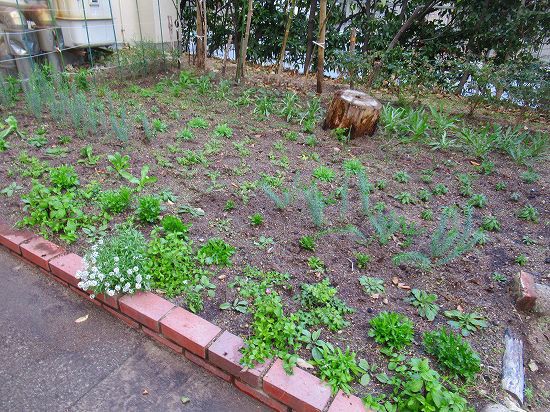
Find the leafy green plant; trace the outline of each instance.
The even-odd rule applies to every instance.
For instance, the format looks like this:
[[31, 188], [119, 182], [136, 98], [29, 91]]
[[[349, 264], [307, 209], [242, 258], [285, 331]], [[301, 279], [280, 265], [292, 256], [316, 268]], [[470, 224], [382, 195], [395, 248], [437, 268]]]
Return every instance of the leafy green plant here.
[[397, 217], [393, 211], [388, 214], [381, 212], [374, 214], [369, 215], [369, 220], [374, 230], [378, 240], [381, 245], [387, 244], [394, 234], [398, 231], [400, 227], [400, 223]]
[[539, 219], [539, 213], [535, 207], [529, 204], [519, 210], [518, 215], [517, 213], [518, 218], [536, 223], [538, 223]]
[[484, 328], [488, 327], [488, 323], [483, 316], [477, 313], [467, 313], [457, 310], [452, 310], [448, 311], [444, 311], [444, 315], [451, 320], [448, 321], [449, 325], [455, 329], [459, 330], [463, 336], [467, 336], [476, 331]]
[[371, 256], [367, 254], [359, 252], [358, 252], [354, 255], [359, 269], [363, 269], [367, 267], [371, 260]]
[[359, 159], [348, 159], [343, 161], [343, 168], [346, 174], [349, 175], [355, 175], [364, 170], [364, 167]]
[[231, 261], [230, 258], [236, 253], [236, 249], [221, 239], [217, 238], [211, 238], [197, 251], [197, 258], [201, 263], [210, 265], [227, 266], [231, 265]]
[[446, 328], [442, 328], [436, 331], [423, 333], [423, 344], [426, 352], [434, 356], [443, 367], [450, 372], [452, 376], [458, 377], [470, 381], [474, 379], [476, 375], [481, 369], [479, 356], [461, 336], [445, 329]]
[[448, 193], [448, 189], [444, 184], [440, 183], [438, 184], [436, 184], [432, 190], [432, 193], [435, 195], [444, 195]]
[[370, 325], [369, 336], [374, 338], [376, 342], [384, 346], [384, 353], [390, 353], [401, 350], [412, 343], [414, 334], [412, 321], [404, 315], [394, 312], [388, 312], [384, 311], [379, 314], [370, 320]]
[[492, 280], [499, 283], [506, 283], [508, 280], [508, 278], [504, 275], [498, 272], [494, 272], [492, 276]]
[[176, 134], [176, 138], [184, 140], [193, 140], [195, 137], [193, 131], [189, 128], [184, 128]]
[[132, 190], [127, 187], [121, 187], [116, 190], [109, 190], [105, 191], [100, 194], [98, 199], [101, 209], [107, 212], [112, 213], [121, 213], [126, 210], [130, 206], [132, 199]]
[[142, 195], [138, 200], [138, 206], [136, 212], [138, 217], [142, 222], [153, 223], [157, 222], [159, 220], [159, 216], [162, 209], [160, 197], [153, 195]]
[[250, 218], [249, 219], [250, 223], [253, 226], [259, 226], [263, 224], [264, 223], [264, 219], [263, 215], [259, 213], [256, 213], [248, 217]]
[[141, 169], [140, 175], [139, 179], [130, 173], [125, 170], [119, 170], [119, 174], [131, 183], [136, 185], [136, 191], [140, 191], [148, 184], [152, 184], [157, 181], [157, 177], [148, 175], [150, 167], [148, 165], [144, 165]]
[[529, 184], [535, 183], [535, 182], [539, 180], [540, 176], [535, 172], [533, 170], [529, 170], [524, 172], [523, 172], [520, 177], [523, 182]]
[[421, 213], [420, 217], [424, 220], [431, 221], [433, 220], [433, 211], [430, 209], [424, 209]]
[[364, 276], [359, 277], [359, 282], [363, 288], [364, 292], [369, 296], [373, 296], [384, 293], [385, 291], [384, 283], [383, 279], [378, 278], [374, 277]]
[[412, 289], [410, 293], [410, 297], [405, 300], [410, 303], [417, 308], [418, 312], [421, 317], [425, 317], [429, 321], [433, 321], [439, 311], [439, 306], [435, 303], [437, 299], [437, 295], [428, 293], [424, 291], [417, 289]]
[[127, 155], [122, 156], [119, 152], [117, 152], [113, 155], [108, 155], [107, 157], [108, 161], [112, 164], [112, 167], [109, 166], [108, 170], [113, 170], [119, 173], [129, 168], [130, 166], [130, 157]]
[[525, 266], [528, 262], [528, 258], [524, 254], [520, 254], [514, 258], [514, 263], [518, 264], [520, 266]]
[[349, 142], [351, 129], [343, 128], [336, 128], [332, 130], [332, 133], [336, 139], [340, 142], [345, 143]]
[[315, 272], [319, 273], [323, 273], [326, 271], [326, 267], [324, 261], [323, 261], [319, 258], [315, 256], [311, 256], [308, 260], [307, 262], [309, 267]]
[[205, 129], [208, 127], [208, 123], [204, 118], [200, 117], [194, 117], [194, 118], [188, 121], [187, 126], [190, 128], [196, 128]]
[[319, 180], [319, 181], [328, 182], [332, 182], [335, 178], [336, 176], [335, 171], [325, 166], [320, 166], [313, 170], [313, 177]]
[[429, 190], [425, 189], [420, 189], [418, 192], [417, 196], [419, 200], [423, 202], [427, 202], [431, 200], [432, 196], [432, 195]]
[[483, 217], [481, 227], [485, 230], [493, 232], [497, 232], [501, 230], [501, 225], [497, 218], [492, 215], [488, 215]]
[[323, 196], [320, 191], [316, 185], [313, 185], [304, 191], [304, 195], [308, 208], [310, 215], [315, 226], [320, 227], [324, 224], [324, 212], [326, 205]]
[[275, 243], [273, 238], [264, 236], [265, 235], [261, 235], [258, 239], [258, 240], [253, 242], [253, 244], [257, 247], [262, 250], [265, 250], [273, 246]]
[[304, 249], [304, 250], [313, 251], [315, 250], [316, 245], [314, 237], [305, 235], [300, 238], [299, 243], [300, 247]]
[[233, 130], [225, 123], [217, 126], [216, 127], [214, 131], [214, 135], [217, 137], [223, 137], [228, 138], [232, 137], [233, 133]]
[[394, 180], [400, 183], [408, 183], [410, 180], [410, 176], [407, 172], [403, 171], [397, 171], [393, 176]]
[[399, 192], [395, 197], [399, 202], [405, 205], [410, 204], [414, 204], [415, 202], [415, 200], [412, 194], [408, 192]]
[[69, 165], [63, 165], [53, 168], [51, 168], [49, 172], [49, 179], [51, 184], [61, 189], [69, 189], [75, 187], [79, 185], [79, 179], [77, 174], [73, 166]]
[[151, 125], [155, 133], [163, 133], [167, 131], [169, 126], [160, 119], [153, 119]]
[[240, 298], [235, 298], [233, 302], [225, 302], [221, 304], [220, 304], [219, 308], [222, 310], [227, 310], [231, 309], [233, 310], [244, 314], [248, 313], [248, 301], [244, 299], [239, 299]]
[[468, 205], [479, 208], [483, 208], [487, 203], [487, 199], [485, 195], [483, 194], [472, 194], [470, 198], [467, 203]]
[[97, 164], [100, 159], [100, 155], [94, 155], [93, 152], [93, 145], [89, 144], [80, 149], [80, 153], [81, 159], [78, 160], [79, 163], [82, 163], [88, 166], [93, 166]]
[[13, 182], [1, 190], [0, 189], [0, 194], [2, 194], [8, 197], [12, 197], [15, 192], [22, 189], [23, 188], [16, 183], [18, 182]]

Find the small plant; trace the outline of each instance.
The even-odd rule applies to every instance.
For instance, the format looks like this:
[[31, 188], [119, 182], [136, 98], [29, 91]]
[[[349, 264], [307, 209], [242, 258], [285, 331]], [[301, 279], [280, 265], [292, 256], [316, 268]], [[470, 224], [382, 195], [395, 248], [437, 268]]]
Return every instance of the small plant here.
[[492, 215], [488, 215], [483, 217], [481, 227], [485, 230], [492, 232], [497, 232], [501, 230], [501, 225], [497, 218]]
[[443, 184], [442, 183], [435, 185], [435, 186], [432, 191], [433, 194], [436, 195], [444, 195], [448, 193], [448, 188]]
[[197, 258], [201, 263], [210, 265], [227, 266], [231, 265], [231, 261], [230, 259], [236, 251], [236, 249], [222, 240], [217, 238], [212, 238], [200, 248], [197, 254]]
[[23, 188], [16, 183], [17, 182], [13, 182], [1, 190], [0, 189], [0, 194], [2, 194], [8, 197], [12, 197], [14, 195], [15, 191], [21, 190]]
[[274, 101], [272, 97], [267, 95], [263, 95], [256, 100], [256, 104], [254, 109], [254, 113], [258, 115], [262, 119], [267, 117], [275, 111], [274, 106]]
[[378, 278], [374, 277], [364, 276], [359, 277], [359, 282], [363, 288], [364, 292], [368, 295], [372, 297], [381, 294], [385, 292], [384, 282], [383, 279]]
[[160, 223], [165, 233], [175, 233], [178, 237], [186, 239], [190, 228], [192, 224], [186, 224], [181, 221], [177, 216], [168, 215], [163, 217]]
[[208, 123], [204, 118], [200, 117], [194, 117], [194, 118], [188, 121], [187, 126], [190, 128], [196, 128], [205, 129], [208, 127]]
[[326, 267], [324, 261], [323, 261], [319, 258], [315, 256], [311, 256], [308, 260], [307, 263], [310, 268], [313, 272], [319, 273], [323, 273], [326, 271]]
[[359, 269], [363, 269], [367, 267], [371, 260], [371, 256], [367, 254], [359, 252], [358, 251], [355, 255], [356, 262]]
[[189, 128], [184, 128], [176, 134], [176, 138], [184, 140], [193, 140], [195, 137], [193, 131]]
[[369, 336], [374, 338], [376, 342], [384, 346], [384, 353], [389, 354], [403, 349], [412, 343], [414, 334], [412, 321], [404, 315], [394, 312], [382, 312], [370, 320], [370, 325]]
[[290, 141], [297, 141], [299, 136], [298, 132], [294, 131], [289, 131], [285, 133], [285, 138]]
[[433, 169], [426, 169], [421, 171], [421, 181], [427, 184], [429, 184], [433, 182], [433, 179], [435, 172]]
[[498, 283], [506, 283], [508, 280], [506, 276], [498, 272], [494, 272], [492, 276], [492, 280]]
[[529, 170], [527, 171], [522, 173], [521, 176], [520, 175], [522, 181], [527, 184], [531, 184], [534, 183], [539, 180], [540, 176], [535, 172], [531, 170]]
[[539, 219], [539, 213], [536, 208], [529, 204], [519, 210], [518, 214], [518, 218], [536, 223], [538, 223]]
[[518, 264], [520, 266], [525, 266], [528, 262], [528, 257], [523, 254], [519, 254], [521, 255], [516, 256], [514, 260], [514, 263]]
[[432, 195], [429, 190], [425, 189], [420, 189], [417, 195], [418, 199], [423, 202], [427, 202], [431, 200], [432, 196]]
[[317, 227], [321, 227], [324, 222], [324, 210], [326, 206], [323, 196], [319, 190], [316, 185], [312, 185], [311, 187], [305, 190], [304, 194], [309, 211], [313, 222]]
[[397, 171], [393, 176], [394, 180], [400, 183], [408, 183], [410, 180], [410, 175], [408, 175], [408, 173], [404, 171]]
[[536, 241], [529, 236], [527, 235], [526, 235], [522, 237], [522, 243], [528, 246], [530, 246], [536, 244]]
[[233, 134], [233, 130], [225, 123], [217, 126], [216, 127], [214, 131], [214, 135], [217, 137], [221, 137], [230, 138]]
[[127, 209], [130, 206], [132, 197], [132, 190], [127, 187], [122, 187], [116, 190], [109, 190], [102, 192], [99, 196], [99, 202], [101, 209], [107, 212], [112, 213], [121, 213]]
[[228, 211], [227, 212], [235, 209], [236, 207], [236, 205], [234, 201], [232, 200], [228, 200], [224, 206], [224, 211]]
[[325, 166], [320, 166], [313, 170], [313, 177], [321, 181], [328, 182], [332, 182], [335, 178], [336, 174], [333, 170]]
[[315, 251], [316, 245], [315, 240], [313, 236], [309, 236], [305, 235], [300, 238], [299, 243], [300, 247], [305, 250], [311, 251]]
[[130, 173], [125, 170], [119, 171], [119, 174], [131, 183], [136, 185], [136, 191], [140, 191], [148, 184], [152, 184], [157, 181], [157, 177], [148, 175], [150, 167], [148, 165], [144, 165], [141, 170], [139, 178], [135, 177]]
[[445, 311], [444, 315], [451, 320], [448, 321], [449, 325], [455, 329], [459, 330], [463, 336], [467, 336], [476, 331], [484, 328], [488, 327], [488, 323], [483, 316], [477, 313], [465, 313], [461, 311], [457, 310], [451, 310], [449, 311]]
[[421, 317], [425, 317], [429, 321], [433, 321], [435, 318], [439, 310], [439, 306], [435, 303], [437, 299], [437, 295], [428, 293], [424, 291], [417, 289], [412, 289], [410, 295], [406, 300], [418, 309], [418, 312]]
[[424, 209], [421, 213], [420, 217], [424, 220], [431, 221], [433, 220], [434, 215], [432, 210], [430, 209]]
[[498, 191], [502, 191], [506, 190], [507, 186], [508, 185], [504, 182], [497, 182], [495, 185], [495, 190]]
[[258, 240], [253, 242], [254, 246], [255, 246], [262, 250], [265, 250], [269, 248], [275, 244], [274, 239], [270, 237], [267, 237], [262, 235], [258, 238]]
[[97, 155], [93, 155], [93, 146], [90, 144], [87, 145], [80, 150], [80, 153], [81, 159], [78, 160], [79, 163], [83, 163], [88, 166], [93, 166], [97, 164], [101, 156]]
[[484, 229], [480, 228], [475, 232], [474, 236], [476, 239], [476, 244], [481, 246], [485, 245], [490, 242], [490, 237], [489, 235]]
[[387, 184], [386, 180], [380, 179], [381, 180], [377, 180], [374, 185], [376, 189], [380, 190], [384, 190], [387, 186]]
[[107, 157], [108, 161], [112, 164], [112, 168], [110, 165], [108, 169], [108, 170], [115, 171], [119, 173], [129, 168], [130, 166], [130, 157], [127, 155], [122, 156], [119, 152], [117, 152], [113, 155], [108, 155]]
[[458, 174], [457, 178], [459, 182], [459, 191], [461, 195], [466, 197], [471, 196], [473, 195], [472, 178], [470, 174], [466, 174], [462, 173]]
[[483, 160], [480, 164], [475, 166], [475, 170], [479, 173], [481, 174], [490, 175], [494, 170], [495, 166], [493, 162], [487, 160]]
[[402, 192], [398, 194], [395, 197], [399, 202], [405, 205], [410, 204], [414, 204], [415, 202], [415, 200], [411, 193], [407, 192]]
[[467, 203], [468, 205], [479, 208], [483, 208], [487, 203], [487, 199], [485, 195], [483, 194], [472, 194], [470, 198]]
[[447, 331], [444, 327], [436, 331], [423, 333], [423, 344], [426, 352], [434, 356], [441, 365], [450, 372], [452, 376], [458, 377], [468, 381], [472, 381], [481, 369], [479, 355], [471, 348], [470, 344], [459, 335], [451, 331]]
[[67, 165], [63, 165], [53, 168], [51, 168], [49, 174], [50, 183], [55, 186], [61, 189], [69, 189], [75, 187], [79, 185], [79, 179], [77, 174], [73, 166]]
[[349, 175], [356, 175], [365, 169], [364, 168], [364, 167], [359, 159], [348, 159], [343, 162], [343, 168], [346, 174]]
[[238, 312], [245, 314], [248, 313], [248, 301], [244, 299], [239, 299], [238, 297], [232, 302], [227, 302], [220, 304], [219, 308], [222, 310], [227, 310], [231, 309]]
[[159, 216], [162, 209], [161, 205], [161, 201], [158, 196], [150, 195], [144, 195], [138, 199], [138, 207], [136, 211], [138, 217], [142, 222], [153, 223], [157, 222], [159, 220]]
[[250, 218], [249, 219], [250, 223], [253, 226], [259, 226], [263, 224], [264, 223], [264, 219], [263, 215], [259, 213], [256, 213], [248, 217]]
[[332, 132], [335, 138], [340, 142], [345, 143], [349, 142], [351, 129], [341, 128], [336, 128], [332, 130]]
[[156, 133], [162, 133], [167, 131], [169, 126], [160, 119], [154, 119], [151, 124], [153, 129], [155, 132]]
[[517, 192], [513, 192], [510, 196], [510, 200], [513, 202], [518, 202], [520, 200], [521, 196], [521, 194]]
[[369, 215], [369, 220], [375, 232], [376, 236], [378, 240], [381, 245], [386, 245], [392, 237], [400, 228], [400, 223], [396, 216], [393, 212], [386, 214], [381, 211], [376, 214]]

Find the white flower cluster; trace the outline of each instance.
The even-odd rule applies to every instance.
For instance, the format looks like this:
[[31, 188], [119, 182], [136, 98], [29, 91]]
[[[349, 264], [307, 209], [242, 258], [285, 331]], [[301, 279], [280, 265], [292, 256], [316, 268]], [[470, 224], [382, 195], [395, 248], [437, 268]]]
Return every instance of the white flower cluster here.
[[[140, 273], [140, 269], [136, 266], [126, 269], [119, 268], [120, 259], [117, 255], [113, 257], [112, 269], [107, 273], [102, 272], [98, 266], [98, 261], [99, 253], [98, 249], [103, 243], [101, 239], [97, 244], [93, 245], [90, 253], [85, 256], [83, 260], [83, 268], [75, 274], [80, 281], [77, 286], [86, 291], [91, 290], [95, 293], [89, 296], [94, 299], [96, 293], [104, 293], [109, 296], [113, 296], [117, 293], [124, 293], [131, 294], [141, 290], [150, 290], [150, 275], [144, 275]], [[130, 259], [134, 262], [139, 262], [144, 258], [138, 254]]]

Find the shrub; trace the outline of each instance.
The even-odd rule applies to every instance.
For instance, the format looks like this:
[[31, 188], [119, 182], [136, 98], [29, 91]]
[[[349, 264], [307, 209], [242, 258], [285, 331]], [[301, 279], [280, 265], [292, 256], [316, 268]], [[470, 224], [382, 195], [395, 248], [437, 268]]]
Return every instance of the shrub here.
[[409, 318], [401, 314], [394, 312], [382, 312], [378, 315], [370, 320], [370, 325], [369, 336], [374, 338], [376, 342], [384, 346], [385, 352], [389, 353], [401, 350], [412, 343], [414, 331], [413, 330], [413, 323]]
[[139, 204], [137, 210], [137, 214], [139, 219], [143, 222], [154, 223], [159, 220], [159, 216], [162, 209], [161, 204], [161, 200], [157, 196], [151, 195], [145, 195], [139, 198]]
[[115, 234], [104, 238], [98, 241], [85, 256], [83, 260], [83, 268], [75, 274], [80, 280], [78, 286], [84, 290], [91, 290], [96, 295], [102, 293], [111, 296], [117, 293], [134, 293], [138, 290], [150, 290], [150, 275], [146, 274], [145, 266], [146, 242], [144, 236], [132, 226], [125, 225], [115, 227]]
[[127, 209], [130, 206], [132, 198], [132, 190], [127, 187], [121, 187], [116, 190], [109, 190], [102, 192], [99, 196], [99, 202], [101, 209], [107, 212], [114, 213], [120, 213]]
[[423, 340], [423, 344], [426, 352], [434, 356], [443, 367], [445, 368], [454, 376], [469, 380], [473, 379], [480, 370], [480, 360], [479, 356], [461, 336], [451, 331], [447, 331], [444, 327], [436, 331], [424, 333]]

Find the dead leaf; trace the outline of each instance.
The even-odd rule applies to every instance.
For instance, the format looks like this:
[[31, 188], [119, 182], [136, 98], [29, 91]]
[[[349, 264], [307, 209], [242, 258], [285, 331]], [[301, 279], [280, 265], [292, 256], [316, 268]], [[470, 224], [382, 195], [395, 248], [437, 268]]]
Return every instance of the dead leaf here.
[[75, 323], [81, 323], [87, 320], [89, 316], [88, 314], [86, 315], [81, 317], [75, 320]]
[[298, 366], [305, 369], [312, 369], [314, 368], [313, 365], [312, 365], [303, 359], [302, 358], [298, 358], [297, 363]]
[[480, 166], [480, 163], [479, 163], [475, 161], [470, 160], [470, 164], [474, 166]]
[[406, 290], [410, 290], [411, 288], [410, 286], [403, 283], [398, 283], [398, 288]]
[[148, 395], [149, 393], [147, 389], [143, 389], [142, 394], [143, 395]]
[[387, 298], [384, 298], [382, 302], [383, 302], [383, 304], [387, 305], [389, 302]]
[[371, 296], [372, 299], [377, 299], [381, 296], [377, 293], [373, 294]]
[[537, 372], [539, 369], [538, 365], [536, 364], [534, 360], [530, 360], [530, 362], [528, 364], [529, 369], [533, 372]]
[[457, 305], [457, 310], [461, 312], [463, 312], [463, 309], [461, 305]]
[[399, 283], [399, 278], [397, 276], [393, 276], [395, 277], [392, 277], [392, 282], [394, 285], [398, 285]]
[[190, 402], [190, 399], [188, 397], [182, 396], [180, 399], [183, 405], [184, 403], [184, 405]]
[[221, 275], [217, 277], [219, 278], [217, 279], [222, 280], [226, 278], [226, 275]]

